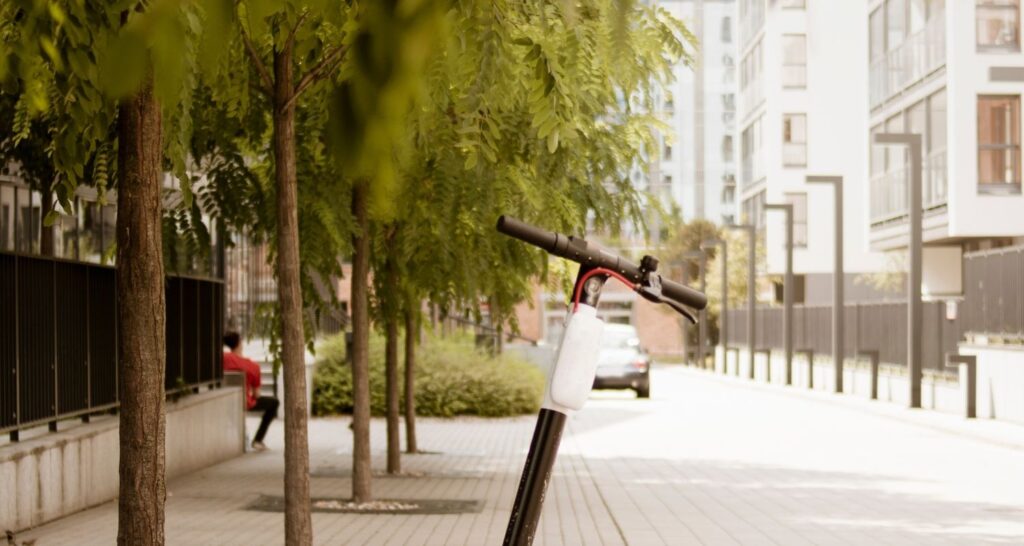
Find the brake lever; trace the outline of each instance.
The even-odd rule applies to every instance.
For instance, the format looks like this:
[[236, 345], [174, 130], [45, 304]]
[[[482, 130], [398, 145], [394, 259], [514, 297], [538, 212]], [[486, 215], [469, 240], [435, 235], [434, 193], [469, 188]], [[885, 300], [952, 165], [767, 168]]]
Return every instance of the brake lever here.
[[637, 291], [640, 295], [649, 301], [656, 303], [668, 305], [671, 308], [682, 315], [693, 324], [699, 323], [696, 317], [688, 308], [670, 299], [664, 298], [659, 290], [651, 286], [645, 286], [638, 287]]

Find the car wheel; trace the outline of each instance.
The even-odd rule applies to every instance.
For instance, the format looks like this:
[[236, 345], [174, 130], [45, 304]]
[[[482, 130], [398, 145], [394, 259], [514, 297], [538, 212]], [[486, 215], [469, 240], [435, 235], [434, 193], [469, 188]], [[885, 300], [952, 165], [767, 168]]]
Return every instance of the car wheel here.
[[648, 381], [642, 385], [638, 386], [635, 390], [638, 399], [639, 398], [646, 399], [650, 397], [650, 386]]

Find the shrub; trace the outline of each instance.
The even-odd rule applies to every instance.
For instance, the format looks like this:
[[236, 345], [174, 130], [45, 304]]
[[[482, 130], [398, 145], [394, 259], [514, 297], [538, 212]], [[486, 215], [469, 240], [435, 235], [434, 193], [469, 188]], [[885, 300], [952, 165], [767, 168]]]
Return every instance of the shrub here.
[[[416, 409], [418, 415], [444, 417], [467, 415], [495, 417], [536, 412], [540, 406], [545, 380], [543, 373], [534, 365], [508, 354], [491, 356], [476, 350], [470, 337], [462, 334], [445, 338], [429, 336], [417, 350], [416, 373]], [[313, 382], [312, 413], [319, 416], [351, 413], [353, 407], [351, 368], [347, 362], [344, 335], [328, 338], [319, 348]], [[384, 341], [381, 335], [372, 335], [370, 345], [370, 384], [371, 412], [375, 415], [385, 415]], [[400, 369], [403, 364], [400, 350]]]

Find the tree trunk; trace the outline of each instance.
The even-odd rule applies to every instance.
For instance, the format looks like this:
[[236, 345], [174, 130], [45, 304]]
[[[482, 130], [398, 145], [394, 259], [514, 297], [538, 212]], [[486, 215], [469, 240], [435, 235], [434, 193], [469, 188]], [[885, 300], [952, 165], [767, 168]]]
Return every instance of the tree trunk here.
[[299, 238], [297, 218], [297, 188], [294, 127], [295, 117], [294, 105], [286, 106], [293, 92], [292, 53], [287, 46], [283, 51], [274, 51], [275, 88], [274, 93], [274, 126], [273, 141], [277, 195], [277, 275], [278, 295], [281, 323], [281, 347], [284, 377], [284, 399], [285, 465], [284, 482], [285, 504], [285, 542], [290, 546], [312, 544], [312, 529], [311, 525], [305, 363], [305, 344], [300, 276]]
[[387, 438], [387, 473], [392, 474], [397, 474], [401, 472], [401, 451], [399, 429], [400, 410], [399, 404], [398, 363], [398, 344], [399, 330], [398, 321], [395, 316], [388, 316], [386, 320], [385, 371]]
[[356, 231], [353, 237], [353, 261], [350, 299], [353, 337], [352, 348], [353, 406], [352, 426], [353, 434], [353, 454], [352, 499], [356, 503], [369, 502], [372, 498], [371, 486], [370, 423], [370, 401], [368, 359], [369, 329], [368, 305], [369, 257], [370, 250], [367, 185], [367, 181], [356, 181], [353, 187], [352, 205]]
[[415, 311], [410, 304], [405, 313], [405, 327], [406, 331], [405, 344], [405, 364], [404, 387], [406, 442], [406, 452], [411, 453], [417, 453], [416, 428], [415, 420], [416, 416], [415, 407], [415, 351], [418, 340], [418, 326]]
[[116, 224], [117, 254], [116, 268], [118, 351], [120, 375], [119, 388], [121, 411], [119, 431], [120, 455], [119, 462], [118, 545], [162, 545], [164, 541], [164, 506], [166, 498], [164, 384], [165, 362], [165, 299], [161, 231], [161, 114], [150, 76], [136, 95], [121, 101], [118, 114], [118, 220]]

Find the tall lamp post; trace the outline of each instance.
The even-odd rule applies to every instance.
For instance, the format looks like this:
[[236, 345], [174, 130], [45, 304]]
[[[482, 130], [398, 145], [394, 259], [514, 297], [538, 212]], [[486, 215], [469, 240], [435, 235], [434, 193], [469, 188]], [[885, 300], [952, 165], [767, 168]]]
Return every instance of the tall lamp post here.
[[785, 217], [785, 240], [786, 259], [783, 291], [784, 299], [783, 325], [784, 335], [785, 369], [785, 385], [792, 385], [793, 331], [793, 209], [793, 204], [766, 204], [764, 209], [784, 211]]
[[[832, 327], [832, 353], [834, 365], [834, 392], [843, 393], [844, 355], [844, 338], [845, 334], [844, 323], [845, 296], [844, 291], [845, 274], [844, 269], [844, 231], [843, 176], [818, 176], [808, 175], [805, 180], [809, 184], [832, 184], [834, 194], [834, 244]], [[813, 368], [813, 361], [808, 365]]]
[[908, 146], [911, 166], [908, 188], [909, 218], [909, 251], [910, 263], [907, 296], [908, 300], [907, 357], [910, 390], [909, 397], [909, 408], [921, 408], [922, 354], [922, 300], [921, 293], [922, 271], [922, 139], [919, 133], [881, 133], [874, 136], [875, 144]]
[[[754, 379], [756, 340], [755, 331], [755, 316], [756, 310], [755, 287], [756, 247], [756, 226], [749, 224], [729, 225], [728, 228], [748, 232], [748, 270], [747, 293], [747, 329], [749, 348], [749, 366], [748, 375], [750, 379]], [[737, 375], [739, 375], [739, 362], [737, 362]]]
[[[705, 350], [707, 333], [706, 316], [706, 309], [699, 310], [698, 333], [698, 341], [696, 351], [696, 357], [699, 367], [703, 368], [705, 359]], [[706, 264], [707, 254], [702, 251], [691, 251], [684, 253], [683, 257], [687, 259], [695, 260], [698, 265], [700, 288], [701, 292], [706, 294]]]
[[727, 240], [723, 239], [711, 239], [701, 242], [700, 248], [706, 252], [718, 246], [719, 252], [718, 256], [721, 261], [721, 308], [719, 320], [719, 345], [721, 346], [723, 363], [722, 374], [726, 373], [727, 369], [727, 364], [728, 330], [726, 317], [728, 309], [728, 247]]

